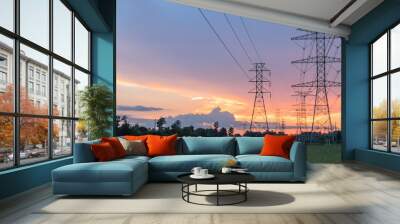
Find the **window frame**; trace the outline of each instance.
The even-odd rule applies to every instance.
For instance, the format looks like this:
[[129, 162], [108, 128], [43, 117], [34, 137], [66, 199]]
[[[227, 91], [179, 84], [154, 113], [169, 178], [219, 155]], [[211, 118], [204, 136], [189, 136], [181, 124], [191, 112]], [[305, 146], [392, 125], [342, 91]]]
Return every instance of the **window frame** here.
[[[392, 151], [392, 121], [400, 121], [400, 116], [396, 117], [392, 116], [392, 104], [391, 93], [392, 89], [391, 82], [392, 76], [399, 72], [400, 72], [400, 67], [395, 68], [391, 69], [391, 34], [392, 29], [400, 25], [400, 20], [392, 25], [374, 39], [368, 44], [369, 50], [369, 149], [375, 151], [384, 152], [394, 154], [400, 154], [400, 152], [396, 152]], [[373, 81], [382, 77], [386, 77], [387, 94], [386, 117], [384, 118], [373, 118]], [[379, 74], [373, 75], [373, 44], [386, 34], [387, 36], [387, 64], [387, 68], [385, 72]], [[374, 148], [373, 123], [377, 121], [386, 121], [387, 128], [386, 151], [381, 150]]]
[[[71, 66], [71, 83], [75, 83], [75, 69], [76, 69], [88, 75], [89, 79], [88, 85], [91, 86], [92, 82], [92, 74], [91, 70], [92, 60], [91, 53], [92, 45], [91, 43], [92, 31], [80, 16], [72, 8], [65, 0], [59, 0], [67, 9], [71, 11], [71, 16], [70, 20], [72, 29], [71, 32], [71, 59], [68, 59], [54, 52], [53, 25], [54, 18], [53, 15], [53, 0], [49, 0], [49, 50], [41, 46], [20, 35], [20, 0], [13, 0], [14, 19], [14, 30], [12, 31], [0, 26], [0, 34], [13, 40], [14, 47], [13, 52], [13, 65], [11, 74], [14, 80], [14, 87], [13, 112], [0, 112], [0, 116], [10, 116], [13, 120], [13, 166], [10, 167], [0, 168], [0, 172], [3, 171], [45, 162], [50, 160], [68, 157], [73, 155], [75, 139], [75, 126], [80, 117], [75, 117], [75, 108], [72, 107], [70, 116], [53, 116], [53, 59], [57, 60], [67, 65]], [[48, 98], [48, 113], [45, 115], [21, 113], [20, 108], [20, 45], [22, 44], [48, 56], [49, 60], [48, 67], [48, 84], [46, 89]], [[28, 118], [42, 118], [47, 119], [48, 125], [48, 133], [47, 140], [49, 144], [47, 145], [48, 157], [40, 161], [26, 164], [21, 164], [20, 157], [20, 119], [25, 117]], [[71, 121], [72, 128], [71, 139], [71, 153], [68, 155], [58, 156], [54, 158], [53, 151], [54, 153], [53, 138], [53, 121], [62, 120]], [[89, 67], [86, 69], [75, 63], [75, 17], [82, 24], [89, 33], [88, 46]], [[75, 102], [75, 89], [73, 84], [70, 90], [72, 94], [72, 106]], [[30, 79], [28, 72], [27, 75], [27, 80]], [[34, 80], [36, 79], [34, 69]]]

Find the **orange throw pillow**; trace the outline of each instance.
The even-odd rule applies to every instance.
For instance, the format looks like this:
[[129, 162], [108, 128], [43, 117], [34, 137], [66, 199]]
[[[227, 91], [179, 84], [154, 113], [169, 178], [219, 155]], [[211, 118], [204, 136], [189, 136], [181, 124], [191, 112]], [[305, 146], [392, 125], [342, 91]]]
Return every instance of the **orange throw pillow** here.
[[126, 150], [125, 150], [117, 137], [103, 137], [101, 140], [101, 142], [107, 142], [111, 145], [114, 150], [117, 157], [118, 158], [125, 157], [126, 155]]
[[91, 145], [91, 149], [97, 161], [103, 162], [104, 161], [108, 161], [116, 159], [117, 157], [113, 148], [111, 144], [107, 142], [102, 142], [104, 143], [94, 144]]
[[278, 156], [283, 157], [289, 159], [290, 157], [290, 149], [295, 139], [295, 136], [285, 136], [269, 135], [265, 135], [264, 138], [264, 144], [262, 149], [260, 155], [265, 156]]
[[166, 136], [150, 135], [147, 137], [148, 155], [148, 156], [155, 157], [155, 156], [168, 155], [175, 155], [176, 153], [176, 145], [177, 135]]
[[139, 140], [145, 142], [147, 140], [148, 136], [148, 135], [135, 136], [133, 135], [127, 135], [122, 137], [126, 139], [126, 140], [133, 141]]

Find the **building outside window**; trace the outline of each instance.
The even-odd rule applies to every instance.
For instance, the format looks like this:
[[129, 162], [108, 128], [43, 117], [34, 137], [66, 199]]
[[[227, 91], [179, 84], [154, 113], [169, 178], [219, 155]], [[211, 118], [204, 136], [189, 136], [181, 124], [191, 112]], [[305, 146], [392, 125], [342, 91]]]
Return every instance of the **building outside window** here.
[[371, 88], [371, 149], [395, 153], [400, 153], [400, 74], [400, 24], [388, 30], [378, 38], [370, 45], [371, 59], [371, 74], [370, 76]]
[[0, 54], [0, 91], [5, 91], [5, 90], [7, 86], [7, 63], [8, 63], [6, 55]]
[[40, 96], [41, 95], [40, 88], [40, 84], [36, 84], [36, 95]]
[[36, 74], [35, 72], [36, 76], [35, 76], [37, 81], [40, 81], [40, 72], [37, 68], [36, 70]]
[[[89, 82], [82, 82], [82, 77], [90, 79], [89, 61], [90, 44], [89, 40], [90, 34], [89, 30], [61, 0], [51, 0], [53, 4], [49, 4], [50, 0], [37, 0], [33, 1], [20, 1], [19, 13], [14, 14], [14, 10], [10, 11], [11, 15], [20, 17], [15, 19], [20, 21], [16, 30], [1, 26], [10, 31], [4, 32], [0, 29], [0, 98], [6, 98], [0, 102], [0, 121], [2, 128], [0, 136], [0, 170], [6, 169], [39, 162], [55, 158], [72, 155], [74, 141], [87, 139], [86, 132], [86, 127], [79, 122], [79, 114], [75, 113], [71, 105], [77, 104], [79, 100], [78, 92], [85, 86], [89, 85]], [[14, 75], [14, 51], [19, 57], [19, 74], [16, 74], [20, 84], [19, 88], [15, 88]], [[78, 46], [85, 46], [88, 48], [82, 51], [72, 47], [74, 42], [79, 42]], [[15, 89], [20, 91], [18, 100], [13, 98]], [[19, 132], [14, 134], [14, 125], [18, 125]], [[18, 104], [19, 112], [14, 112], [14, 104]], [[73, 85], [81, 87], [76, 90], [68, 87]], [[15, 44], [19, 44], [19, 52], [15, 52]], [[54, 54], [62, 58], [62, 62], [55, 59]], [[1, 88], [2, 83], [13, 88]], [[50, 111], [50, 99], [54, 100]], [[50, 90], [50, 79], [54, 81]], [[52, 50], [50, 44], [51, 40], [54, 46]], [[75, 55], [75, 62], [74, 62], [71, 55]], [[32, 137], [32, 132], [39, 133]], [[75, 79], [75, 73], [80, 73]], [[52, 30], [48, 27], [53, 24]], [[19, 145], [14, 145], [15, 141]], [[39, 11], [44, 13], [37, 14]]]
[[42, 82], [46, 82], [46, 80], [47, 74], [43, 73], [42, 74], [41, 78], [42, 76]]
[[2, 55], [0, 55], [0, 67], [6, 67], [7, 65], [7, 60], [6, 56]]
[[33, 94], [34, 92], [34, 85], [32, 81], [29, 81], [28, 84], [28, 88], [29, 94]]
[[4, 85], [7, 84], [7, 76], [6, 72], [2, 71], [0, 71], [0, 84]]
[[34, 70], [32, 66], [29, 66], [29, 72], [28, 70], [29, 78], [29, 79], [33, 80], [34, 78]]
[[57, 108], [58, 98], [58, 89], [54, 89], [53, 96], [53, 102], [54, 106], [56, 106]]
[[43, 86], [42, 84], [42, 96], [46, 97], [46, 86]]

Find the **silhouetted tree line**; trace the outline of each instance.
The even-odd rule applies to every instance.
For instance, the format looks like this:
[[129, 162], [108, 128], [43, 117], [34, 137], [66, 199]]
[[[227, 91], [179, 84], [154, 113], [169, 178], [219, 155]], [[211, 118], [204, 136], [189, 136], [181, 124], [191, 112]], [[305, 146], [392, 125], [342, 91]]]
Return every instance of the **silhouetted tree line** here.
[[[229, 127], [228, 129], [224, 127], [219, 127], [219, 122], [216, 120], [211, 128], [195, 128], [192, 126], [188, 126], [182, 127], [182, 124], [180, 120], [174, 121], [170, 126], [166, 126], [166, 119], [162, 117], [155, 121], [155, 128], [149, 128], [136, 124], [132, 125], [128, 123], [128, 120], [126, 116], [117, 116], [117, 136], [130, 135], [144, 135], [148, 134], [165, 135], [169, 135], [176, 134], [179, 136], [195, 136], [212, 137], [235, 136], [241, 136], [240, 134], [234, 133], [235, 131], [233, 127]], [[242, 136], [263, 136], [268, 133], [269, 134], [279, 134], [275, 132], [254, 132], [246, 131]]]
[[[166, 126], [166, 119], [162, 117], [155, 121], [155, 125], [154, 128], [149, 128], [136, 124], [132, 125], [128, 123], [128, 120], [126, 116], [117, 116], [117, 136], [130, 135], [144, 135], [148, 134], [163, 135], [169, 135], [176, 134], [179, 136], [194, 136], [213, 137], [234, 136], [236, 137], [241, 136], [262, 137], [266, 134], [277, 135], [283, 135], [287, 134], [283, 132], [267, 131], [263, 132], [247, 131], [242, 135], [235, 133], [234, 127], [230, 127], [227, 129], [224, 127], [219, 127], [219, 122], [217, 121], [214, 122], [212, 127], [208, 128], [195, 128], [192, 126], [188, 126], [182, 127], [182, 124], [180, 120], [174, 121], [170, 126]], [[297, 140], [306, 143], [341, 143], [341, 131], [333, 131], [335, 132], [327, 133], [323, 134], [318, 132], [304, 132], [298, 135], [297, 136]]]

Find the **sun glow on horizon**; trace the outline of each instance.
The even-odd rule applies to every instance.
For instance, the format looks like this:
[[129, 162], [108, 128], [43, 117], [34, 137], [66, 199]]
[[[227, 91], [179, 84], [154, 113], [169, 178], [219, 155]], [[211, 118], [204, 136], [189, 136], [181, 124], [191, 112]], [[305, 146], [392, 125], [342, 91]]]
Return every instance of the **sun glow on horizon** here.
[[[140, 89], [146, 89], [165, 96], [159, 100], [168, 101], [168, 96], [164, 93], [176, 94], [184, 98], [186, 98], [188, 103], [193, 102], [197, 105], [192, 111], [187, 111], [186, 113], [207, 114], [215, 108], [219, 107], [224, 112], [232, 113], [237, 122], [249, 122], [251, 119], [251, 108], [249, 104], [237, 99], [202, 95], [200, 95], [205, 93], [197, 93], [189, 89], [177, 88], [164, 85], [148, 83], [144, 84], [118, 78], [116, 83], [120, 86], [133, 88], [132, 91], [136, 90], [140, 93]], [[296, 114], [291, 112], [287, 114], [282, 113], [278, 118], [276, 112], [267, 111], [268, 121], [273, 124], [284, 122], [286, 126], [295, 126], [297, 121]], [[161, 113], [149, 112], [145, 112], [141, 113], [135, 112], [143, 118], [154, 119], [158, 119]], [[331, 112], [332, 124], [340, 129], [340, 112]], [[312, 115], [307, 115], [307, 124], [310, 126], [312, 122]], [[180, 111], [175, 113], [168, 113], [172, 116], [181, 115], [186, 111]], [[148, 106], [155, 106], [153, 105], [145, 105]], [[318, 116], [316, 120], [320, 119]]]

